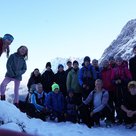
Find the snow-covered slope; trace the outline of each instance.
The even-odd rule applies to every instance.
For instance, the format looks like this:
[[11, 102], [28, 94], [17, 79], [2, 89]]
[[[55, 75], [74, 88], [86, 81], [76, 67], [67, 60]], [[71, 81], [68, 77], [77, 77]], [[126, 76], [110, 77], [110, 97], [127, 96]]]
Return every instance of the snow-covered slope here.
[[125, 60], [129, 60], [132, 55], [133, 55], [132, 52], [133, 46], [136, 45], [136, 19], [132, 19], [134, 20], [130, 20], [123, 28], [121, 32], [115, 41], [114, 39], [113, 41], [109, 47], [105, 49], [105, 50], [100, 60], [100, 62], [101, 62], [106, 59], [107, 59], [111, 56], [115, 56], [113, 57], [119, 56], [123, 57]]
[[43, 122], [42, 120], [33, 118], [34, 119], [30, 119], [25, 115], [27, 114], [22, 113], [12, 104], [8, 102], [4, 101], [0, 101], [0, 110], [1, 108], [0, 115], [0, 121], [2, 121], [5, 123], [2, 125], [0, 125], [0, 129], [3, 128], [13, 130], [20, 132], [23, 131], [27, 133], [31, 134], [35, 136], [101, 136], [116, 136], [135, 136], [136, 132], [136, 127], [130, 130], [124, 128], [124, 126], [114, 126], [111, 128], [105, 128], [104, 125], [101, 127], [97, 128], [93, 128], [89, 129], [86, 125], [82, 124], [73, 124], [69, 122], [58, 123], [50, 122]]

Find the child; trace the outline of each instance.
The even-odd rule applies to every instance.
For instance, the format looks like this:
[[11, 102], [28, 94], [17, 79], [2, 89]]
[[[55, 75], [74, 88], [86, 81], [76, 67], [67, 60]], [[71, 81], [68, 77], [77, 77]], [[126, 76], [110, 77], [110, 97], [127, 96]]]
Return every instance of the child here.
[[7, 57], [9, 57], [9, 51], [10, 53], [9, 46], [12, 42], [13, 42], [14, 38], [11, 34], [5, 34], [3, 38], [0, 38], [0, 57], [4, 51], [5, 52], [7, 53]]
[[52, 114], [50, 114], [50, 118], [51, 120], [55, 120], [59, 122], [64, 120], [64, 97], [62, 93], [61, 93], [59, 88], [60, 88], [58, 84], [54, 83], [52, 86], [52, 92], [49, 92], [48, 96], [47, 94], [47, 107], [48, 111]]
[[9, 82], [14, 81], [15, 86], [14, 87], [14, 103], [17, 107], [18, 106], [19, 98], [19, 93], [18, 95], [20, 83], [21, 79], [22, 81], [22, 76], [25, 72], [27, 68], [26, 67], [26, 63], [25, 59], [27, 59], [28, 54], [28, 50], [26, 46], [20, 46], [14, 54], [10, 55], [9, 59], [8, 59], [6, 67], [7, 67], [7, 71], [5, 77], [5, 78], [1, 84], [0, 89], [1, 96], [1, 100], [5, 100], [5, 95], [6, 87]]
[[74, 90], [70, 89], [68, 91], [68, 96], [66, 98], [66, 112], [65, 117], [66, 115], [66, 121], [70, 121], [74, 123], [78, 122], [77, 121], [77, 109], [76, 102], [74, 96]]
[[121, 108], [123, 112], [123, 118], [126, 125], [127, 126], [125, 127], [130, 129], [134, 127], [134, 123], [136, 123], [136, 81], [131, 81], [130, 83], [129, 81], [128, 88], [128, 95], [127, 93], [123, 100], [121, 107]]
[[46, 116], [46, 112], [47, 114], [46, 109], [46, 102], [47, 94], [44, 92], [43, 87], [41, 83], [37, 83], [39, 84], [36, 84], [36, 89], [32, 95], [31, 96], [31, 103], [34, 105], [37, 112], [37, 116], [36, 114], [35, 117], [39, 117], [40, 118], [44, 121]]

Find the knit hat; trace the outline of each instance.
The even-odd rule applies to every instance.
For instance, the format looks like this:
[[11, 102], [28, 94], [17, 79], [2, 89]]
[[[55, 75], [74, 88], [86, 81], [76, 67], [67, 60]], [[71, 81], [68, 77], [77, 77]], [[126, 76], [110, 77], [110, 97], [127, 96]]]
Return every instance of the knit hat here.
[[46, 63], [46, 68], [49, 67], [51, 68], [51, 63], [49, 62]]
[[72, 63], [69, 59], [67, 62], [67, 64], [71, 63], [70, 64]]
[[73, 62], [73, 66], [75, 64], [79, 64], [78, 61], [74, 60]]
[[53, 93], [56, 88], [59, 90], [60, 88], [58, 84], [54, 83], [53, 84], [51, 87], [52, 87], [52, 89]]
[[65, 67], [61, 64], [59, 64], [58, 66], [58, 70], [61, 66], [63, 68]]
[[90, 62], [90, 58], [91, 57], [87, 56], [84, 58], [84, 62], [88, 61], [89, 62]]
[[128, 84], [128, 89], [133, 88], [131, 87], [136, 87], [136, 81], [130, 81]]
[[12, 42], [14, 39], [14, 37], [10, 34], [5, 34], [3, 38], [4, 40], [8, 40]]

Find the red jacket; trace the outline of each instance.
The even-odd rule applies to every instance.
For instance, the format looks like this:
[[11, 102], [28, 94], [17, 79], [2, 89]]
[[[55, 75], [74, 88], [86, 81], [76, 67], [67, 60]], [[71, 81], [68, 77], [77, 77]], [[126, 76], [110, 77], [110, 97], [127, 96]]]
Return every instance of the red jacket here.
[[111, 78], [114, 84], [114, 81], [119, 79], [124, 82], [126, 83], [132, 79], [131, 73], [130, 73], [129, 69], [125, 66], [124, 65], [123, 63], [121, 66], [117, 66], [114, 68], [112, 70]]
[[101, 73], [102, 77], [103, 84], [103, 88], [109, 91], [114, 91], [114, 90], [111, 78], [112, 69], [110, 68], [104, 68]]
[[3, 47], [3, 42], [1, 37], [0, 40], [0, 57], [3, 51], [2, 49]]

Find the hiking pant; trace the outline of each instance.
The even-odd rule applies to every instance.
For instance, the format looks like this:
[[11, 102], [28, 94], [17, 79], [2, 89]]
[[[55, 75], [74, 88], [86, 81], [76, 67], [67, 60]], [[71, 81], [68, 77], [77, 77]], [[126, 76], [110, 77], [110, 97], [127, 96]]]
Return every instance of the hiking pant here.
[[5, 77], [2, 83], [1, 84], [0, 89], [1, 95], [5, 95], [6, 87], [9, 82], [13, 81], [14, 83], [14, 99], [13, 103], [18, 103], [19, 101], [19, 92], [20, 80], [14, 79], [16, 78]]
[[133, 117], [128, 117], [126, 113], [127, 112], [122, 111], [122, 116], [125, 124], [127, 124], [136, 123], [136, 115], [132, 116]]

